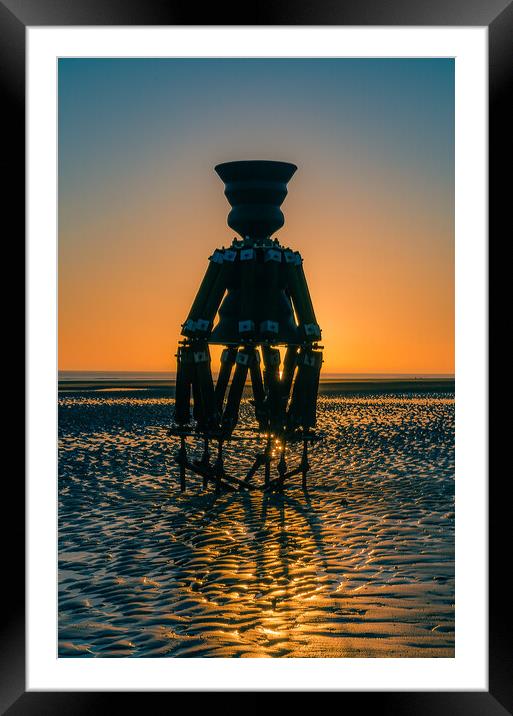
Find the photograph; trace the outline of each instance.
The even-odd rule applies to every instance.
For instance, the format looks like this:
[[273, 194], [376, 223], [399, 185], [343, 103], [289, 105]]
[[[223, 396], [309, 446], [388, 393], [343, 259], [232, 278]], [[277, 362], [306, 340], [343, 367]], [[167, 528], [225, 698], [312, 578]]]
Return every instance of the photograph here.
[[455, 57], [64, 57], [57, 59], [58, 445], [57, 507], [58, 551], [57, 658], [214, 658], [451, 659], [456, 655], [455, 537], [455, 411], [455, 123]]
[[202, 8], [157, 0], [0, 0], [0, 79], [8, 168], [3, 205], [16, 220], [5, 247], [20, 251], [25, 279], [17, 341], [7, 323], [8, 346], [24, 351], [24, 385], [7, 405], [25, 408], [25, 427], [5, 434], [24, 438], [23, 469], [7, 471], [4, 492], [6, 534], [3, 573], [9, 609], [4, 610], [0, 642], [0, 715], [97, 714], [141, 706], [168, 710], [175, 693], [342, 693], [349, 707], [398, 716], [513, 716], [509, 611], [504, 608], [504, 564], [508, 565], [509, 503], [492, 464], [504, 437], [490, 426], [490, 334], [494, 292], [509, 281], [491, 281], [493, 250], [508, 223], [510, 154], [513, 0], [304, 3]]

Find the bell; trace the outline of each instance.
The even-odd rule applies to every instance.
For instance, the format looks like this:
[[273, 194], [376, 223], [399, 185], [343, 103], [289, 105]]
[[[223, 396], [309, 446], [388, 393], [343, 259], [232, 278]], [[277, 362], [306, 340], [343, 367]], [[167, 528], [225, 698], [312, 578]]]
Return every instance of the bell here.
[[232, 207], [228, 217], [228, 225], [241, 235], [243, 239], [254, 241], [268, 238], [284, 225], [284, 217], [280, 208], [287, 194], [287, 184], [297, 169], [296, 165], [290, 163], [260, 160], [262, 161], [236, 161], [216, 165], [215, 170], [225, 184], [225, 195]]

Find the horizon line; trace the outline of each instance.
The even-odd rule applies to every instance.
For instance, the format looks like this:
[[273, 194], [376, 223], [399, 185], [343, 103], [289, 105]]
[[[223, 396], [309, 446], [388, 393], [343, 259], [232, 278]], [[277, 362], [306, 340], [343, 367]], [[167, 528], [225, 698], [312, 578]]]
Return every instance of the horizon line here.
[[[356, 375], [357, 376], [413, 376], [417, 375], [428, 376], [440, 376], [455, 378], [455, 372], [435, 372], [418, 370], [416, 371], [331, 371], [321, 372], [321, 375], [338, 376]], [[58, 374], [116, 374], [120, 375], [127, 374], [151, 374], [176, 375], [176, 371], [162, 370], [128, 370], [106, 369], [58, 369]]]

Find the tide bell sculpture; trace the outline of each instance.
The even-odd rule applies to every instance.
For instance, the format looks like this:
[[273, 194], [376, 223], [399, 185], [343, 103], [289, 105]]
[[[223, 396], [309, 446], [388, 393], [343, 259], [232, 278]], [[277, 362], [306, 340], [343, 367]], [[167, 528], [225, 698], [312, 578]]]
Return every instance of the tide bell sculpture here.
[[[299, 252], [282, 246], [272, 235], [284, 225], [284, 216], [280, 208], [287, 194], [287, 184], [297, 169], [294, 164], [271, 161], [236, 161], [216, 165], [215, 170], [225, 185], [225, 196], [232, 207], [226, 223], [240, 235], [228, 248], [215, 249], [188, 316], [183, 325], [177, 355], [176, 394], [171, 434], [180, 437], [180, 447], [175, 456], [180, 468], [180, 487], [185, 490], [186, 469], [202, 476], [205, 489], [212, 482], [216, 491], [248, 489], [282, 490], [286, 480], [301, 473], [304, 489], [308, 470], [308, 443], [319, 438], [315, 431], [317, 394], [322, 361], [321, 330], [317, 322]], [[225, 468], [222, 445], [229, 440], [258, 440], [264, 447], [257, 450], [252, 466], [244, 477], [236, 476]], [[238, 428], [240, 406], [247, 383], [251, 386], [255, 428]], [[203, 454], [200, 460], [190, 460], [187, 450], [187, 437], [199, 437], [203, 442]], [[224, 345], [218, 375], [214, 382], [209, 345]], [[303, 446], [299, 464], [291, 469], [286, 468], [290, 447], [299, 442]], [[264, 484], [257, 485], [253, 479], [261, 466], [264, 470]], [[217, 444], [216, 459], [211, 463], [210, 444]], [[277, 463], [277, 477], [271, 478], [272, 461]]]

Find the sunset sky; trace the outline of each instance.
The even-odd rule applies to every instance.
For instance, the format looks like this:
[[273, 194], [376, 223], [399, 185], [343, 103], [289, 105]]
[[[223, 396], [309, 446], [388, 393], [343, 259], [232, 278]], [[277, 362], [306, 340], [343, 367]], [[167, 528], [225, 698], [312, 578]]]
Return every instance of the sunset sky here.
[[59, 369], [64, 370], [174, 371], [178, 336], [214, 248], [231, 243], [234, 233], [225, 223], [229, 207], [213, 165], [237, 159], [269, 159], [294, 162], [298, 167], [283, 205], [285, 225], [276, 236], [301, 253], [325, 347], [324, 373], [453, 373], [454, 361], [454, 61], [449, 59], [65, 59], [59, 61]]

